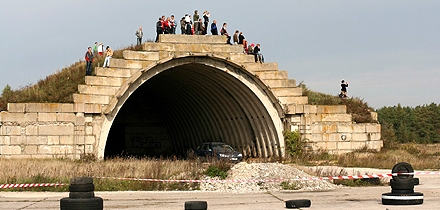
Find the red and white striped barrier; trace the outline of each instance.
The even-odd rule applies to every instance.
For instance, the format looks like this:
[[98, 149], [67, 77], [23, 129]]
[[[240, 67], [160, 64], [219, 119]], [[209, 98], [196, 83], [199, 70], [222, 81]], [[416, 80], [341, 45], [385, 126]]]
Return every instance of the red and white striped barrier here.
[[48, 187], [59, 186], [63, 186], [66, 184], [58, 183], [32, 183], [30, 184], [0, 184], [0, 189], [13, 188], [21, 188], [38, 187]]
[[[421, 172], [405, 173], [376, 174], [366, 175], [358, 175], [338, 176], [316, 177], [311, 177], [293, 178], [287, 179], [283, 178], [275, 179], [256, 179], [250, 180], [242, 179], [220, 180], [182, 180], [160, 179], [131, 178], [104, 177], [95, 177], [93, 178], [104, 179], [127, 180], [136, 181], [160, 182], [181, 183], [267, 183], [272, 182], [295, 181], [302, 181], [325, 180], [345, 180], [379, 178], [384, 178], [396, 176], [400, 174], [405, 175], [439, 175], [440, 171], [428, 172], [430, 171], [419, 171]], [[45, 187], [49, 187], [62, 186], [67, 185], [62, 183], [32, 183], [30, 184], [0, 184], [0, 189], [15, 188]]]

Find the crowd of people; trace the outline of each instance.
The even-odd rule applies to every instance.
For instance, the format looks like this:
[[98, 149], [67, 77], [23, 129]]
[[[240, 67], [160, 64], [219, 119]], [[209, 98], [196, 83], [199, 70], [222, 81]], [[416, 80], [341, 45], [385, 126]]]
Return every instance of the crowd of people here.
[[[205, 9], [200, 18], [198, 10], [195, 10], [193, 16], [186, 14], [179, 21], [181, 32], [181, 34], [190, 35], [208, 35], [208, 28], [212, 35], [219, 35], [219, 31], [217, 25], [217, 20], [213, 20], [209, 26], [210, 20], [210, 12]], [[264, 63], [264, 58], [261, 52], [261, 48], [260, 44], [249, 44], [242, 32], [236, 29], [231, 42], [231, 37], [227, 30], [227, 23], [224, 22], [220, 30], [220, 35], [228, 37], [226, 43], [232, 45], [243, 45], [243, 52], [247, 54], [254, 55], [256, 62]], [[113, 54], [113, 50], [108, 46], [104, 49], [104, 45], [101, 43], [95, 42], [94, 48], [89, 47], [85, 55], [86, 63], [86, 75], [88, 76], [92, 74], [92, 61], [98, 56], [106, 56], [102, 67], [110, 67], [110, 60]], [[176, 30], [178, 26], [178, 23], [174, 15], [167, 17], [163, 14], [156, 23], [156, 37], [155, 42], [158, 42], [160, 34], [176, 34]], [[143, 35], [142, 25], [136, 30], [135, 35], [137, 38], [136, 44], [141, 46]]]
[[104, 62], [102, 67], [106, 67], [109, 68], [110, 66], [110, 60], [113, 55], [113, 50], [108, 46], [107, 46], [104, 51], [104, 45], [101, 43], [95, 42], [95, 43], [92, 50], [92, 47], [88, 47], [88, 48], [85, 54], [86, 66], [86, 76], [91, 76], [92, 74], [92, 64], [95, 58], [105, 56]]
[[[181, 31], [181, 34], [190, 35], [208, 35], [208, 28], [210, 29], [211, 35], [219, 35], [218, 31], [217, 22], [218, 21], [214, 20], [209, 27], [210, 17], [210, 12], [205, 9], [203, 13], [201, 18], [198, 11], [199, 10], [195, 10], [193, 16], [186, 14], [181, 18], [179, 22]], [[248, 43], [243, 34], [243, 32], [236, 30], [232, 38], [233, 38], [231, 43], [231, 37], [227, 30], [227, 23], [223, 23], [222, 27], [219, 34], [227, 37], [226, 43], [233, 45], [235, 44], [243, 46], [243, 53], [254, 55], [256, 62], [264, 63], [264, 58], [260, 51], [262, 50], [260, 44], [248, 44]], [[156, 37], [155, 42], [159, 42], [159, 34], [176, 34], [176, 29], [178, 25], [174, 16], [167, 17], [163, 14], [156, 23]], [[141, 32], [140, 42], [138, 32], [135, 33], [138, 38], [138, 44], [141, 44], [142, 34]]]

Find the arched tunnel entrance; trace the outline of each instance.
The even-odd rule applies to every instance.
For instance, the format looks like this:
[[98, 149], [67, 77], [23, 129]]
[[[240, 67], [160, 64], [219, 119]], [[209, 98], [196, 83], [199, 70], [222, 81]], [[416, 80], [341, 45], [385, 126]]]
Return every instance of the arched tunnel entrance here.
[[[186, 156], [189, 149], [193, 149], [200, 143], [210, 141], [221, 141], [229, 144], [248, 157], [260, 157], [279, 156], [283, 154], [281, 150], [284, 146], [283, 139], [280, 139], [280, 119], [277, 112], [278, 121], [274, 123], [274, 113], [269, 113], [268, 109], [256, 92], [264, 92], [260, 86], [252, 89], [242, 81], [252, 81], [256, 79], [242, 69], [237, 72], [237, 67], [228, 65], [226, 60], [220, 68], [202, 63], [181, 61], [169, 68], [157, 71], [155, 75], [143, 82], [125, 101], [112, 122], [105, 147], [104, 156], [127, 155], [156, 157], [161, 156]], [[269, 110], [276, 110], [273, 106]]]

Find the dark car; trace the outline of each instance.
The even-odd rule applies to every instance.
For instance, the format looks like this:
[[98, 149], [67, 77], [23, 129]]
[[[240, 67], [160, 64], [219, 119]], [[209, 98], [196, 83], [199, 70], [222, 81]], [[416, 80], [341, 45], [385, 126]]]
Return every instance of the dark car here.
[[196, 155], [200, 157], [216, 157], [219, 159], [223, 159], [231, 161], [240, 161], [243, 159], [243, 155], [239, 152], [237, 151], [229, 145], [222, 142], [205, 142], [198, 146], [195, 151]]

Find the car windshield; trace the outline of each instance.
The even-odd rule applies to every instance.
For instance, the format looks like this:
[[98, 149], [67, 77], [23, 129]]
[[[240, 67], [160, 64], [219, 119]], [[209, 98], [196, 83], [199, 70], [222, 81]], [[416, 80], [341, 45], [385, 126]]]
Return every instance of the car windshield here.
[[235, 150], [230, 146], [225, 144], [216, 144], [218, 145], [213, 145], [214, 152], [225, 153], [231, 153]]

